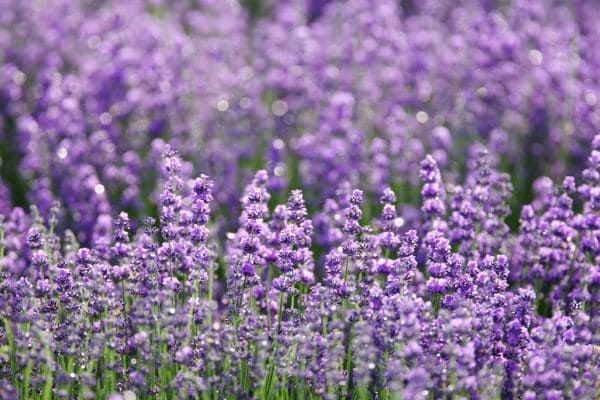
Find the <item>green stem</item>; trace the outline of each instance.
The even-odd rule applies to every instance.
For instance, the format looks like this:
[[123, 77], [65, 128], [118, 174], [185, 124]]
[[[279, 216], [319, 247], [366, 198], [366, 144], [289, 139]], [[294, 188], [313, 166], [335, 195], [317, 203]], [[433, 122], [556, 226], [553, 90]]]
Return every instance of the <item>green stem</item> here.
[[[42, 400], [50, 400], [52, 397], [53, 375], [51, 362], [52, 358], [52, 354], [49, 347], [47, 343], [44, 346], [46, 354], [47, 360], [46, 366], [44, 370], [44, 374], [45, 378], [42, 393]], [[83, 387], [83, 385], [80, 386]]]
[[346, 392], [348, 396], [351, 393], [353, 376], [352, 364], [352, 324], [350, 327], [349, 333], [348, 346], [346, 354], [346, 363], [345, 367], [347, 375], [347, 379]]
[[283, 308], [284, 292], [281, 292], [279, 302], [278, 317], [277, 332], [279, 333], [281, 329], [282, 316], [283, 312]]
[[237, 306], [236, 313], [240, 314], [239, 313], [238, 310], [240, 309], [243, 304], [243, 299], [245, 294], [246, 286], [246, 277], [244, 276], [242, 284], [242, 292], [240, 298], [238, 308]]
[[[211, 266], [209, 266], [208, 288], [207, 298], [209, 302], [209, 306], [211, 304], [213, 297], [213, 286], [214, 272], [214, 268]], [[209, 312], [207, 318], [209, 326], [212, 325], [212, 310], [209, 309]]]
[[16, 352], [13, 334], [12, 329], [12, 322], [8, 318], [3, 318], [9, 350], [9, 363], [12, 376], [12, 382], [13, 386], [17, 386], [16, 369]]
[[[123, 307], [125, 327], [125, 329], [128, 329], [129, 325], [128, 318], [128, 302], [126, 288], [126, 283], [124, 279], [121, 282], [122, 293]], [[128, 368], [128, 358], [126, 354], [122, 355], [123, 368], [123, 372], [126, 373]]]
[[432, 312], [434, 317], [437, 317], [439, 310], [441, 306], [441, 295], [439, 294], [434, 294], [432, 298]]
[[[265, 388], [265, 395], [264, 399], [268, 400], [270, 393], [274, 376], [275, 358], [275, 354], [277, 350], [278, 346], [278, 336], [273, 347], [272, 353], [270, 357], [270, 363], [271, 363], [268, 376], [267, 377]], [[281, 329], [281, 325], [283, 310], [283, 302], [284, 292], [280, 292], [279, 305], [277, 325], [277, 337]]]
[[189, 308], [188, 317], [186, 328], [186, 336], [185, 345], [189, 345], [191, 341], [193, 333], [192, 326], [193, 328], [194, 310], [194, 298], [192, 297]]
[[343, 279], [345, 284], [347, 282], [349, 266], [349, 260], [351, 259], [347, 256], [345, 259], [345, 264], [344, 275]]
[[23, 376], [22, 398], [22, 399], [27, 400], [29, 399], [29, 389], [30, 381], [32, 366], [32, 361], [33, 360], [29, 359], [26, 366]]

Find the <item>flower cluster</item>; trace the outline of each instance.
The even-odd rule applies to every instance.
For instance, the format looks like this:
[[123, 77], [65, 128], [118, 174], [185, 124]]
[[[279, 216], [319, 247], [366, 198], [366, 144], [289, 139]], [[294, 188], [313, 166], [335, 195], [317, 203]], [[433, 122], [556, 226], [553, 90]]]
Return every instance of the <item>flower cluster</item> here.
[[[597, 135], [580, 183], [572, 177], [540, 194], [531, 205], [523, 208], [519, 233], [510, 234], [502, 223], [511, 189], [484, 148], [477, 151], [464, 183], [448, 191], [434, 157], [427, 156], [421, 164], [422, 192], [421, 222], [408, 227], [399, 216], [397, 194], [388, 187], [381, 197], [381, 216], [369, 218], [364, 216], [365, 197], [361, 189], [339, 191], [330, 204], [342, 205], [326, 226], [341, 233], [327, 246], [313, 246], [313, 227], [301, 190], [293, 190], [285, 204], [272, 205], [267, 170], [258, 171], [242, 196], [238, 231], [221, 243], [210, 217], [214, 201], [213, 183], [205, 174], [196, 179], [186, 179], [180, 155], [167, 146], [158, 171], [164, 187], [157, 201], [159, 220], [149, 218], [136, 230], [124, 211], [95, 232], [93, 247], [84, 247], [70, 231], [58, 234], [59, 206], [53, 206], [53, 218], [46, 224], [35, 207], [28, 213], [17, 207], [1, 218], [0, 237], [1, 394], [5, 397], [38, 398], [168, 398], [373, 398], [568, 398], [595, 399], [600, 393], [600, 255], [597, 196], [600, 182], [600, 139]], [[322, 224], [328, 213], [315, 215]]]
[[126, 208], [133, 224], [154, 211], [152, 200], [159, 196], [154, 167], [167, 141], [195, 163], [183, 169], [210, 174], [216, 181], [215, 206], [234, 212], [219, 223], [219, 236], [234, 228], [243, 184], [264, 165], [269, 173], [268, 189], [282, 202], [290, 188], [303, 186], [307, 204], [316, 205], [333, 196], [345, 180], [378, 198], [389, 185], [404, 199], [416, 204], [416, 171], [428, 152], [436, 159], [442, 172], [453, 173], [467, 166], [463, 156], [473, 139], [482, 142], [515, 176], [517, 199], [530, 198], [530, 184], [542, 173], [554, 178], [575, 173], [585, 164], [586, 146], [600, 129], [597, 107], [599, 92], [599, 5], [593, 1], [578, 0], [569, 5], [549, 0], [461, 1], [331, 0], [176, 1], [156, 0], [66, 0], [30, 2], [3, 0], [0, 24], [0, 155], [4, 165], [0, 178], [0, 210], [7, 214], [11, 207], [36, 204], [42, 216], [48, 218], [53, 200], [61, 200], [70, 228], [81, 242], [89, 245], [97, 222]]
[[348, 399], [600, 399], [600, 46], [600, 3], [594, 1], [514, 0], [194, 0], [0, 0], [0, 399]]

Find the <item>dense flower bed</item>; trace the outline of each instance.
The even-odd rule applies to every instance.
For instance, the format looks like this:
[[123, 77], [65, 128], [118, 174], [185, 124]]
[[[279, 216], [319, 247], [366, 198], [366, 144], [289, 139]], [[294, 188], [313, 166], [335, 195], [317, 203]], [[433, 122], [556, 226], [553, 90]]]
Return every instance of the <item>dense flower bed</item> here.
[[592, 1], [557, 2], [548, 0], [353, 1], [105, 0], [0, 0], [0, 398], [157, 399], [286, 399], [325, 398], [438, 399], [442, 398], [595, 399], [600, 398], [600, 134], [600, 114], [596, 105], [600, 91], [600, 5]]

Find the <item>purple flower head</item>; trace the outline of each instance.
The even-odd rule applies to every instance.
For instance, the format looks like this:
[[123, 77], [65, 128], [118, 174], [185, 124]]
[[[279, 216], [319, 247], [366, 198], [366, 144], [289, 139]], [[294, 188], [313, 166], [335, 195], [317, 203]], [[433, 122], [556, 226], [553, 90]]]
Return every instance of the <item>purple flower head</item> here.
[[423, 187], [421, 193], [423, 199], [423, 203], [421, 209], [428, 220], [432, 220], [436, 218], [440, 218], [444, 215], [446, 211], [444, 202], [445, 192], [442, 186], [441, 178], [437, 163], [429, 154], [421, 163], [420, 170], [420, 176], [423, 182]]

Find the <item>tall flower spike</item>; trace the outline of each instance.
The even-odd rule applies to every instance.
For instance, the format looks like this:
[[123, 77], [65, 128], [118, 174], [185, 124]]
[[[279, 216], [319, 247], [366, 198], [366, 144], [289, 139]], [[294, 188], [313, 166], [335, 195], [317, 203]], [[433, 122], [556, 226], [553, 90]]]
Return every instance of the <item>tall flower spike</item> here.
[[292, 223], [293, 239], [295, 251], [291, 253], [294, 264], [300, 267], [294, 271], [293, 282], [302, 282], [305, 284], [312, 284], [314, 281], [314, 270], [313, 255], [311, 249], [313, 228], [311, 220], [306, 220], [307, 212], [303, 195], [302, 190], [293, 190], [287, 202], [287, 208], [289, 215], [289, 221]]
[[[213, 268], [210, 262], [211, 256], [207, 244], [209, 233], [207, 226], [210, 216], [210, 206], [213, 199], [212, 193], [213, 183], [208, 176], [202, 174], [200, 177], [194, 180], [192, 188], [193, 193], [191, 209], [192, 219], [189, 229], [189, 237], [193, 245], [191, 252], [191, 257], [201, 268], [193, 271], [191, 278], [197, 278], [202, 285], [207, 279], [211, 279], [208, 285], [212, 285], [212, 275], [214, 271], [207, 271], [207, 268]], [[208, 290], [212, 290], [211, 286]]]
[[262, 275], [262, 268], [267, 265], [268, 252], [265, 248], [265, 237], [269, 236], [268, 226], [263, 220], [268, 217], [268, 201], [270, 196], [266, 188], [268, 177], [266, 170], [259, 170], [255, 175], [251, 183], [244, 189], [244, 195], [241, 200], [242, 212], [239, 219], [240, 227], [236, 235], [231, 238], [236, 242], [232, 247], [229, 261], [233, 266], [231, 274], [228, 278], [228, 294], [236, 307], [241, 305], [247, 288], [259, 283], [259, 279]]
[[380, 200], [383, 205], [383, 209], [381, 213], [381, 232], [379, 236], [381, 244], [387, 251], [392, 250], [398, 246], [400, 240], [399, 240], [397, 231], [399, 226], [403, 221], [398, 219], [395, 203], [396, 201], [396, 195], [390, 188], [386, 188]]
[[427, 155], [425, 159], [421, 162], [420, 171], [420, 176], [423, 182], [421, 193], [423, 200], [421, 208], [425, 218], [429, 225], [438, 225], [441, 219], [445, 216], [446, 210], [444, 201], [445, 197], [445, 192], [442, 183], [439, 169], [437, 163], [431, 155]]
[[362, 216], [362, 212], [361, 207], [363, 203], [363, 192], [360, 190], [354, 190], [349, 197], [349, 206], [344, 210], [345, 222], [343, 227], [343, 231], [347, 236], [346, 240], [342, 243], [343, 253], [350, 258], [354, 258], [358, 255], [360, 248], [360, 243], [357, 238], [357, 235], [361, 233], [362, 228], [359, 222]]
[[164, 189], [160, 195], [161, 205], [160, 209], [161, 233], [164, 239], [168, 242], [174, 242], [179, 235], [179, 227], [178, 225], [179, 213], [182, 207], [182, 200], [181, 193], [183, 186], [183, 182], [179, 175], [181, 171], [181, 160], [178, 153], [169, 147], [162, 153], [163, 162], [163, 167], [167, 174]]

